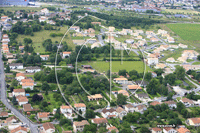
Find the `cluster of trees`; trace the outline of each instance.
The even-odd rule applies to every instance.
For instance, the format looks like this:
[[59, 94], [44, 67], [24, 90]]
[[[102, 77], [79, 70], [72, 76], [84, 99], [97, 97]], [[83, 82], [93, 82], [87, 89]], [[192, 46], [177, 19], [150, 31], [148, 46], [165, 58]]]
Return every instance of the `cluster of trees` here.
[[200, 95], [195, 95], [195, 92], [192, 92], [186, 95], [188, 96], [185, 96], [189, 99], [196, 100], [196, 102], [199, 98], [200, 100]]
[[200, 81], [200, 73], [199, 73], [194, 70], [189, 70], [186, 72], [188, 75], [192, 75], [194, 79], [196, 79], [199, 83]]
[[111, 13], [111, 15], [99, 13], [94, 12], [82, 11], [75, 11], [76, 14], [80, 14], [84, 15], [82, 14], [87, 13], [89, 14], [105, 20], [107, 20], [106, 23], [106, 25], [113, 26], [120, 29], [125, 28], [131, 28], [133, 26], [138, 26], [145, 27], [145, 25], [151, 25], [155, 23], [160, 23], [160, 21], [148, 19], [142, 18], [132, 17], [128, 17], [124, 16], [124, 17], [113, 15]]
[[52, 44], [52, 40], [51, 39], [47, 39], [45, 40], [44, 40], [42, 44], [45, 48], [45, 50], [51, 52], [55, 52], [53, 53], [57, 52], [57, 46]]
[[[47, 72], [42, 71], [38, 72], [37, 71], [34, 75], [35, 80], [41, 81], [43, 82], [45, 81], [49, 83], [57, 83], [56, 80], [55, 69], [51, 69], [49, 73]], [[73, 82], [74, 78], [72, 74], [72, 70], [68, 68], [62, 68], [62, 70], [56, 71], [57, 73], [57, 77], [60, 84], [71, 84]], [[45, 90], [45, 87], [44, 88]]]
[[40, 56], [35, 53], [31, 54], [33, 55], [28, 55], [26, 52], [21, 58], [21, 56], [17, 54], [17, 60], [14, 62], [19, 63], [23, 63], [25, 66], [30, 65], [35, 66], [36, 65], [40, 65], [41, 61], [41, 60]]

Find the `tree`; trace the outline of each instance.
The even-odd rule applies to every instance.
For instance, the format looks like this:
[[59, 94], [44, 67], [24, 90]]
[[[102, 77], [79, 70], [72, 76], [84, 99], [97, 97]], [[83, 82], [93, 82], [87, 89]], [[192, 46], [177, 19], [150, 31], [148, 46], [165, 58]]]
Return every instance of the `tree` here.
[[126, 104], [126, 98], [127, 100], [126, 96], [125, 96], [122, 94], [118, 94], [117, 97], [117, 103], [118, 105], [122, 105]]
[[150, 81], [152, 78], [152, 73], [150, 72], [148, 72], [146, 73], [144, 78], [148, 81]]
[[140, 133], [151, 133], [151, 132], [147, 127], [143, 126], [141, 126], [140, 131]]
[[160, 85], [160, 81], [159, 83], [158, 79], [153, 78], [149, 83], [147, 86], [147, 92], [150, 94], [154, 95], [160, 90], [158, 90]]
[[139, 75], [137, 71], [135, 70], [133, 70], [128, 73], [130, 77], [134, 76], [138, 77]]
[[50, 88], [49, 84], [45, 81], [42, 85], [42, 87], [41, 87], [43, 91], [47, 91], [46, 90], [48, 91]]
[[12, 99], [12, 101], [13, 105], [17, 105], [18, 102], [17, 101], [15, 95], [14, 95]]
[[10, 73], [10, 68], [8, 64], [6, 67], [6, 71], [4, 72], [9, 73]]
[[93, 110], [89, 109], [88, 109], [87, 108], [86, 113], [85, 115], [86, 119], [94, 118], [95, 116], [95, 112]]
[[177, 79], [183, 80], [185, 76], [185, 69], [183, 67], [179, 66], [178, 65], [175, 71], [175, 72]]
[[200, 60], [200, 55], [199, 56], [198, 54], [197, 59]]
[[96, 133], [97, 131], [97, 125], [93, 123], [89, 125], [85, 125], [83, 132], [83, 133], [87, 133], [91, 132], [92, 133]]
[[69, 125], [71, 125], [71, 121], [68, 119], [64, 118], [60, 120], [59, 125], [62, 126], [66, 124]]
[[32, 41], [30, 38], [24, 38], [24, 42], [25, 44], [29, 44], [33, 42]]
[[79, 112], [80, 116], [79, 114], [77, 120], [80, 121], [81, 121], [85, 118], [82, 117], [82, 111], [80, 109]]
[[119, 70], [118, 74], [121, 76], [127, 77], [126, 76], [127, 71], [125, 70]]
[[18, 83], [18, 81], [14, 79], [13, 79], [11, 83], [11, 87], [17, 87]]
[[34, 94], [32, 98], [32, 102], [41, 101], [43, 100], [42, 96], [37, 95], [39, 94]]

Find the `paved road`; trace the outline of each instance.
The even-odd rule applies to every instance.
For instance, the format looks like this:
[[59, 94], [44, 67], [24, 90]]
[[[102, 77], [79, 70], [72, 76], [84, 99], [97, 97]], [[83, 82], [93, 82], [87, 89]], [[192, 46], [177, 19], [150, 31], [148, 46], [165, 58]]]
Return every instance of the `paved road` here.
[[[2, 54], [0, 51], [0, 77], [1, 93], [1, 100], [6, 107], [11, 110], [14, 115], [20, 119], [23, 123], [23, 124], [27, 124], [29, 127], [32, 133], [39, 133], [39, 131], [37, 129], [39, 125], [40, 124], [35, 124], [30, 122], [30, 120], [23, 115], [8, 102], [6, 92], [6, 87], [5, 78], [4, 71], [4, 67], [2, 59]], [[1, 52], [1, 47], [0, 50]], [[1, 40], [1, 36], [0, 38]]]

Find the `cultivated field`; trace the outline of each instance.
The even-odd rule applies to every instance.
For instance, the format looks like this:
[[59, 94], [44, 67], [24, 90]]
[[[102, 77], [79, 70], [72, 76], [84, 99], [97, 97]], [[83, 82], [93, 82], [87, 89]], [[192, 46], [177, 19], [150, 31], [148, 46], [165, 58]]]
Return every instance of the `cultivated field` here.
[[200, 13], [200, 12], [192, 10], [187, 10], [173, 9], [166, 9], [161, 12], [163, 13], [168, 13], [181, 14], [196, 14]]
[[[118, 72], [120, 70], [126, 69], [128, 71], [135, 70], [139, 72], [139, 73], [143, 73], [145, 68], [145, 64], [141, 61], [123, 61], [121, 65], [121, 61], [112, 61], [112, 70], [110, 71], [114, 72]], [[110, 67], [110, 63], [109, 62], [101, 61], [95, 61], [93, 62], [85, 62], [80, 64], [83, 65], [90, 65], [96, 70], [99, 72], [106, 72], [108, 71]], [[146, 71], [151, 70], [147, 65], [146, 67]]]

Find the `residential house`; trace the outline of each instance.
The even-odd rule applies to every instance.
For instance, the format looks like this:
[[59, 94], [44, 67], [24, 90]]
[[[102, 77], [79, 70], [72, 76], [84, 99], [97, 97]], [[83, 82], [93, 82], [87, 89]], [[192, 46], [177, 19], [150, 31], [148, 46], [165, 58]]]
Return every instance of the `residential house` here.
[[162, 133], [162, 129], [157, 127], [153, 128], [151, 130], [152, 133]]
[[173, 57], [169, 57], [171, 58], [166, 59], [166, 62], [175, 62], [175, 59]]
[[177, 132], [174, 128], [170, 127], [164, 127], [163, 129], [163, 133], [177, 133]]
[[180, 43], [181, 44], [178, 44], [179, 47], [184, 49], [187, 48], [188, 48], [188, 46]]
[[13, 54], [11, 53], [6, 53], [6, 57], [7, 59], [11, 59], [14, 58]]
[[73, 30], [77, 32], [80, 32], [80, 27], [78, 26], [74, 26], [70, 27], [70, 30]]
[[141, 99], [145, 99], [149, 98], [149, 97], [147, 93], [140, 93], [136, 94], [136, 97], [140, 99], [141, 97]]
[[34, 111], [31, 105], [32, 104], [23, 104], [23, 108], [24, 112], [29, 112]]
[[159, 105], [161, 104], [161, 103], [157, 101], [154, 101], [149, 104], [153, 106]]
[[18, 118], [17, 120], [16, 116], [12, 116], [8, 118], [7, 117], [5, 123], [7, 123], [7, 125], [8, 125], [18, 122]]
[[171, 108], [177, 108], [176, 102], [171, 100], [169, 101], [168, 101], [163, 102], [169, 106], [169, 108], [173, 109]]
[[100, 94], [97, 94], [93, 95], [87, 96], [89, 101], [99, 100], [103, 99], [103, 96]]
[[91, 49], [92, 49], [96, 47], [100, 47], [101, 46], [100, 42], [96, 42], [91, 45]]
[[134, 30], [135, 33], [143, 34], [145, 32], [142, 30]]
[[182, 102], [186, 107], [190, 107], [194, 105], [194, 102], [191, 100], [187, 98], [183, 98], [179, 101]]
[[53, 124], [49, 122], [45, 123], [44, 122], [43, 127], [44, 133], [54, 133], [55, 132], [55, 128]]
[[26, 78], [24, 73], [17, 73], [15, 79], [20, 82], [21, 80]]
[[177, 129], [177, 133], [191, 133], [190, 130], [186, 129], [188, 128], [180, 127], [181, 128]]
[[95, 118], [91, 120], [91, 122], [97, 124], [98, 127], [100, 124], [106, 125], [108, 122], [106, 118]]
[[34, 87], [34, 83], [30, 82], [24, 82], [26, 83], [22, 83], [22, 87], [23, 89], [30, 88], [32, 91]]
[[85, 125], [90, 125], [88, 121], [87, 120], [83, 120], [79, 122], [74, 121], [76, 122], [73, 122], [73, 130], [75, 133], [79, 131], [80, 132], [82, 132], [84, 129]]
[[115, 83], [122, 84], [128, 84], [128, 79], [126, 78], [115, 78], [114, 81]]
[[95, 30], [92, 28], [90, 28], [86, 30], [85, 31], [86, 34], [92, 33], [95, 33]]
[[11, 133], [28, 133], [28, 129], [24, 127], [20, 126], [16, 128], [14, 128], [14, 129], [9, 132]]
[[63, 52], [62, 58], [70, 57], [71, 53], [72, 52]]
[[39, 18], [39, 22], [44, 22], [48, 20], [48, 17], [44, 16], [42, 16]]
[[126, 39], [126, 43], [131, 44], [133, 44], [134, 43], [134, 39]]
[[147, 111], [147, 107], [144, 105], [139, 105], [135, 107], [134, 111], [137, 112], [143, 113], [146, 109]]
[[107, 128], [108, 132], [106, 133], [112, 133], [114, 130], [115, 133], [119, 133], [119, 130], [114, 126], [110, 127]]
[[190, 126], [200, 126], [200, 117], [196, 118], [188, 118], [186, 121], [186, 123]]
[[140, 35], [135, 38], [137, 39], [142, 39], [142, 35], [141, 37]]
[[117, 91], [112, 91], [112, 92], [115, 96], [116, 98], [118, 94], [121, 94], [125, 96], [129, 97], [129, 93], [125, 90], [121, 90]]
[[61, 113], [65, 114], [66, 113], [70, 113], [71, 115], [73, 111], [71, 107], [67, 105], [63, 105], [59, 107], [61, 108], [60, 109]]
[[112, 118], [116, 118], [118, 114], [114, 108], [104, 108], [101, 113], [101, 115], [105, 118], [109, 118], [107, 119], [114, 117]]
[[41, 71], [41, 68], [37, 66], [33, 67], [32, 66], [30, 67], [26, 67], [26, 73], [35, 73]]
[[152, 41], [150, 42], [158, 42], [160, 40], [158, 39], [153, 37], [149, 39]]
[[83, 103], [75, 103], [74, 106], [77, 111], [81, 110], [82, 112], [86, 112], [86, 105]]
[[16, 101], [18, 101], [18, 103], [20, 106], [24, 104], [27, 104], [28, 102], [28, 98], [24, 96], [20, 95], [16, 96]]
[[185, 64], [181, 66], [187, 71], [190, 70], [199, 70], [200, 69], [200, 65], [191, 65]]
[[160, 68], [163, 69], [167, 66], [163, 63], [159, 63], [157, 64], [156, 64], [155, 68], [158, 69]]
[[159, 59], [157, 58], [147, 58], [147, 61], [148, 65], [155, 65], [159, 63]]
[[23, 69], [23, 64], [21, 63], [13, 63], [9, 64], [10, 69]]
[[82, 68], [85, 69], [93, 69], [92, 66], [88, 65], [82, 65]]
[[20, 83], [21, 86], [22, 84], [23, 83], [33, 83], [34, 85], [34, 80], [33, 80], [29, 78], [27, 79], [22, 79]]
[[40, 119], [42, 119], [42, 121], [46, 121], [49, 120], [49, 116], [48, 118], [49, 114], [48, 112], [38, 112], [37, 114], [37, 118]]
[[8, 115], [9, 117], [8, 112], [2, 111], [4, 112], [0, 112], [0, 117], [8, 117]]
[[47, 61], [49, 59], [49, 55], [40, 55], [40, 57], [43, 61]]
[[152, 31], [146, 31], [146, 35], [154, 35], [154, 32]]
[[125, 115], [126, 117], [127, 113], [122, 107], [118, 107], [116, 110], [117, 114], [118, 112], [118, 117], [122, 120]]
[[115, 28], [116, 27], [109, 26], [108, 30], [110, 31], [108, 32], [114, 32]]
[[167, 34], [168, 32], [164, 30], [160, 29], [158, 30], [158, 34]]
[[46, 15], [47, 13], [48, 15], [49, 11], [47, 8], [45, 8], [40, 11], [41, 13]]
[[187, 59], [191, 59], [196, 58], [199, 54], [199, 53], [193, 50], [184, 50], [182, 54], [182, 57], [187, 57]]
[[12, 95], [16, 97], [20, 95], [23, 96], [25, 96], [25, 90], [23, 89], [13, 89]]
[[133, 112], [135, 111], [133, 110], [135, 110], [133, 105], [129, 104], [127, 104], [126, 106], [125, 104], [125, 109], [128, 113]]
[[127, 88], [127, 90], [134, 91], [138, 90], [139, 91], [143, 89], [138, 85], [128, 85]]

